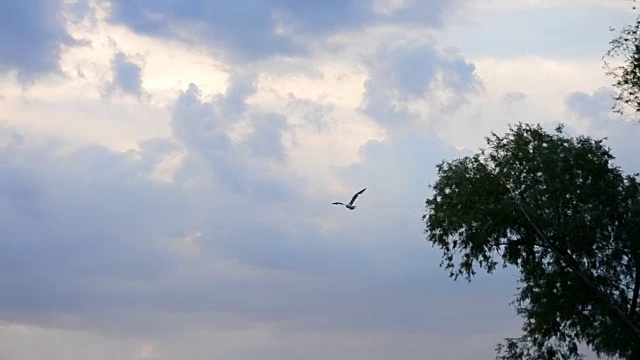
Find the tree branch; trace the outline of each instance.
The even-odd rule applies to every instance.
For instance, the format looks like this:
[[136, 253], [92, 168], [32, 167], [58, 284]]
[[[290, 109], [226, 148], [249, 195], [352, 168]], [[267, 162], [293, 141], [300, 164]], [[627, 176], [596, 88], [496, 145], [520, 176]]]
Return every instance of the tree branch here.
[[[640, 339], [640, 329], [631, 320], [626, 313], [610, 300], [607, 296], [603, 295], [601, 291], [582, 270], [580, 265], [567, 250], [560, 249], [551, 242], [547, 238], [536, 225], [522, 206], [518, 200], [514, 201], [527, 220], [541, 238], [548, 244], [549, 248], [557, 254], [564, 261], [566, 265], [585, 281], [585, 282], [594, 292], [606, 304], [617, 313], [622, 320], [627, 323]], [[640, 277], [636, 276], [636, 283], [637, 285]], [[639, 268], [636, 266], [636, 275], [638, 275]], [[637, 295], [636, 298], [637, 303]]]
[[636, 263], [635, 270], [635, 282], [633, 291], [632, 300], [630, 305], [629, 312], [630, 315], [635, 313], [637, 308], [640, 289], [640, 264]]

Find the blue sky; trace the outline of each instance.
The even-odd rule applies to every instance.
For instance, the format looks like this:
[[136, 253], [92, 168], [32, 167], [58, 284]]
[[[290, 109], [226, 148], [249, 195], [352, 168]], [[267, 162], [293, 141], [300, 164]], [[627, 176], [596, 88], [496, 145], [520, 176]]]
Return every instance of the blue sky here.
[[[562, 121], [571, 133], [605, 137], [627, 172], [638, 172], [637, 146], [640, 128], [610, 113], [612, 79], [605, 77], [601, 58], [612, 35], [608, 29], [632, 22], [635, 16], [628, 1], [562, 1], [374, 0], [332, 1], [250, 0], [235, 1], [129, 0], [12, 0], [0, 2], [0, 106], [0, 285], [0, 358], [7, 359], [307, 359], [494, 359], [494, 347], [503, 337], [520, 335], [520, 321], [509, 304], [516, 290], [516, 275], [510, 270], [479, 276], [471, 283], [451, 281], [438, 265], [441, 255], [424, 240], [420, 218], [437, 162], [473, 153], [491, 131], [504, 132], [508, 123], [531, 122], [550, 128]], [[330, 205], [367, 186], [354, 212]]]

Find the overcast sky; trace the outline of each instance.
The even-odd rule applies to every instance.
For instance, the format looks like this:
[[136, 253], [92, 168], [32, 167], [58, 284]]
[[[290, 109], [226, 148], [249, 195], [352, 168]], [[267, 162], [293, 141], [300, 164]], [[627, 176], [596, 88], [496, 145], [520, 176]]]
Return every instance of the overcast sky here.
[[[569, 133], [606, 137], [626, 172], [640, 171], [637, 153], [640, 128], [610, 114], [612, 79], [605, 76], [601, 59], [613, 34], [608, 29], [633, 22], [635, 15], [627, 1], [565, 0], [350, 0], [240, 0], [198, 1], [176, 0], [9, 0], [0, 2], [0, 354], [1, 360], [282, 359], [442, 359], [461, 360], [494, 359], [494, 346], [505, 337], [519, 336], [521, 322], [509, 304], [518, 288], [513, 269], [479, 276], [471, 283], [451, 281], [439, 266], [440, 254], [425, 241], [420, 216], [436, 175], [435, 164], [476, 152], [490, 132], [504, 133], [508, 123], [531, 122], [550, 128], [564, 122]], [[330, 205], [366, 187], [354, 211]]]

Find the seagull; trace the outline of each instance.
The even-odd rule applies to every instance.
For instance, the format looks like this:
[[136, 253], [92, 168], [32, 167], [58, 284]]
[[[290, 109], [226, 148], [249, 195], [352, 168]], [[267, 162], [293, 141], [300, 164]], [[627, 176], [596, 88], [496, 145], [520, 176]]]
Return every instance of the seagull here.
[[358, 196], [363, 193], [366, 189], [367, 188], [364, 188], [358, 192], [354, 194], [352, 198], [348, 204], [345, 204], [341, 202], [334, 202], [331, 204], [336, 205], [343, 205], [350, 210], [354, 210], [356, 207], [357, 206], [353, 205]]

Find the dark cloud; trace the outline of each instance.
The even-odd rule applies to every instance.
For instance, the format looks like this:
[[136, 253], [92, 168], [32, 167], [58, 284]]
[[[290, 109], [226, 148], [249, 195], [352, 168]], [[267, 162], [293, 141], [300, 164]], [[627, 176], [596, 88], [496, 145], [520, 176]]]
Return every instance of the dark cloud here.
[[61, 46], [75, 44], [75, 40], [67, 32], [62, 21], [63, 2], [59, 0], [9, 0], [0, 2], [0, 71], [7, 71], [16, 70], [22, 80], [32, 80], [39, 75], [59, 70], [59, 65]]
[[229, 52], [239, 58], [252, 60], [274, 55], [301, 55], [306, 52], [308, 40], [304, 38], [328, 35], [339, 31], [358, 29], [378, 21], [391, 23], [404, 22], [414, 22], [429, 26], [440, 26], [444, 14], [449, 8], [451, 1], [443, 0], [414, 3], [404, 10], [391, 14], [376, 14], [373, 10], [373, 1], [309, 1], [275, 0], [262, 1], [254, 0], [241, 2], [228, 0], [212, 2], [200, 1], [171, 1], [111, 0], [112, 9], [111, 21], [124, 24], [137, 32], [153, 36], [181, 38], [186, 41], [208, 44], [214, 51]]
[[121, 52], [117, 52], [111, 62], [113, 77], [112, 82], [108, 83], [106, 89], [106, 94], [111, 94], [115, 91], [120, 91], [126, 94], [134, 95], [139, 98], [143, 95], [142, 80], [142, 70], [141, 66], [132, 61], [128, 56]]

